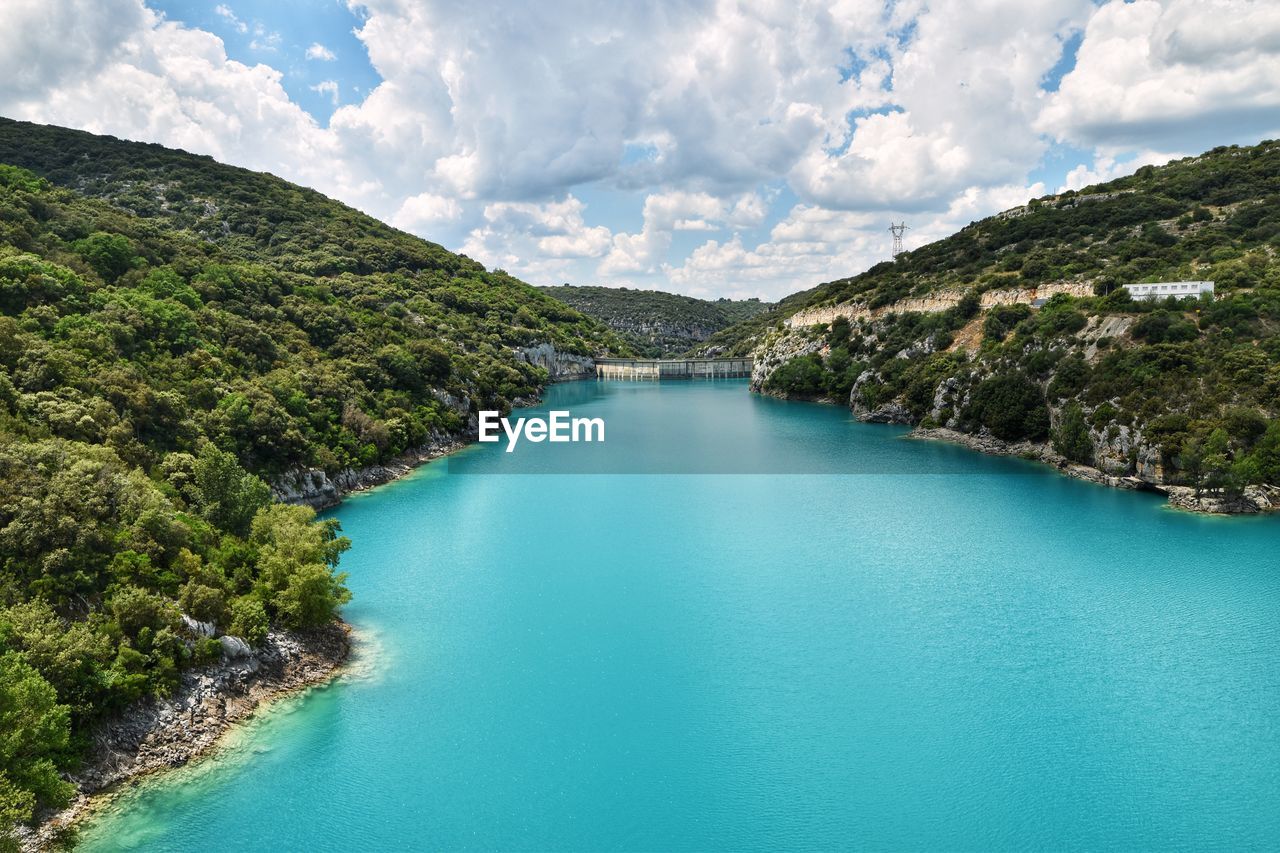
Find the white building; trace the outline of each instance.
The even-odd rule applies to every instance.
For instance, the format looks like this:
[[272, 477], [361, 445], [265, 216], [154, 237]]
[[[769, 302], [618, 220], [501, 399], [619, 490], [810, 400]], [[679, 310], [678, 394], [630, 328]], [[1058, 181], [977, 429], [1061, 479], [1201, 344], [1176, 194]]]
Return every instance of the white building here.
[[1134, 300], [1162, 300], [1169, 297], [1182, 298], [1197, 298], [1206, 293], [1212, 295], [1214, 291], [1214, 281], [1183, 281], [1181, 282], [1166, 282], [1127, 284], [1123, 285]]

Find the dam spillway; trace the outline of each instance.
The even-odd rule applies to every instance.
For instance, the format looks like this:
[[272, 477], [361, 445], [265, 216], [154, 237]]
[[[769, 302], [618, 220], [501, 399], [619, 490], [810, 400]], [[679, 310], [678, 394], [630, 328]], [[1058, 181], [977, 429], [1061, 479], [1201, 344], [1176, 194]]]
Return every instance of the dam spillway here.
[[674, 380], [750, 378], [753, 362], [751, 357], [734, 358], [641, 359], [603, 358], [595, 360], [596, 375], [598, 379], [647, 381]]

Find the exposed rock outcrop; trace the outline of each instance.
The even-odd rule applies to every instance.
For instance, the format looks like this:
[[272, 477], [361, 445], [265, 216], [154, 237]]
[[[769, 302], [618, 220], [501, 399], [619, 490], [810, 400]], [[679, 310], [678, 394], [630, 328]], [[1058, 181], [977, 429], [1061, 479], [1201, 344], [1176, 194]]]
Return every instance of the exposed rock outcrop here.
[[[797, 312], [784, 322], [789, 329], [800, 329], [819, 324], [829, 324], [841, 316], [851, 320], [879, 317], [886, 314], [917, 312], [930, 313], [945, 311], [959, 304], [966, 292], [959, 290], [944, 290], [922, 297], [906, 298], [878, 308], [871, 308], [863, 303], [852, 302], [812, 308]], [[1066, 294], [1079, 297], [1092, 295], [1092, 284], [1088, 282], [1053, 282], [1033, 287], [1011, 288], [989, 290], [980, 295], [980, 305], [984, 310], [998, 305], [1031, 304], [1058, 294]]]
[[261, 648], [253, 649], [239, 640], [242, 651], [235, 655], [225, 655], [219, 663], [183, 672], [179, 688], [170, 696], [140, 701], [119, 716], [101, 723], [92, 734], [92, 746], [82, 768], [69, 778], [80, 791], [70, 807], [42, 822], [37, 830], [28, 830], [20, 840], [25, 850], [47, 849], [62, 830], [84, 816], [93, 806], [93, 796], [148, 774], [184, 765], [209, 751], [231, 725], [250, 716], [266, 701], [330, 679], [350, 654], [350, 644], [347, 625], [337, 623], [307, 632], [271, 631]]
[[754, 353], [751, 382], [750, 386], [753, 391], [762, 391], [769, 376], [780, 366], [790, 360], [808, 354], [825, 351], [825, 341], [788, 335], [784, 335], [772, 339]]
[[987, 434], [973, 434], [945, 428], [918, 428], [909, 433], [911, 438], [948, 441], [987, 454], [1019, 457], [1049, 464], [1068, 476], [1113, 488], [1152, 491], [1166, 495], [1170, 506], [1180, 509], [1208, 514], [1249, 514], [1280, 511], [1280, 487], [1265, 485], [1246, 486], [1240, 495], [1231, 495], [1219, 492], [1199, 491], [1190, 487], [1163, 484], [1158, 477], [1113, 474], [1096, 467], [1073, 463], [1054, 451], [1049, 444], [1029, 441], [1006, 442]]
[[1198, 512], [1217, 514], [1241, 514], [1280, 511], [1280, 487], [1261, 485], [1252, 485], [1244, 488], [1241, 494], [1233, 495], [1198, 492], [1193, 488], [1177, 486], [1165, 488], [1170, 504], [1178, 508]]
[[[466, 445], [471, 438], [439, 434], [430, 443], [385, 463], [361, 468], [348, 468], [331, 475], [318, 468], [298, 468], [287, 472], [272, 483], [272, 492], [276, 500], [292, 504], [303, 504], [319, 509], [335, 506], [347, 494], [364, 490], [386, 483], [405, 475], [419, 465], [445, 455]], [[474, 415], [469, 424], [469, 436], [475, 435]]]
[[1073, 463], [1053, 450], [1049, 444], [1029, 441], [1007, 442], [985, 433], [979, 434], [968, 433], [943, 427], [935, 428], [917, 428], [908, 435], [912, 438], [947, 441], [990, 455], [1014, 456], [1046, 463], [1075, 478], [1115, 488], [1137, 490], [1166, 491], [1163, 487], [1134, 476], [1121, 476], [1109, 474], [1094, 467]]
[[878, 386], [883, 379], [871, 369], [862, 372], [853, 385], [849, 399], [849, 406], [855, 417], [864, 422], [909, 425], [914, 424], [916, 420], [912, 413], [899, 401], [893, 400], [877, 405], [868, 405], [864, 390]]
[[557, 382], [591, 378], [595, 377], [595, 363], [592, 357], [560, 352], [550, 343], [543, 343], [521, 348], [516, 350], [517, 357], [529, 363], [547, 370], [550, 381]]
[[[829, 356], [828, 335], [815, 325], [843, 316], [855, 319], [851, 350], [862, 363], [846, 403], [855, 417], [865, 422], [913, 425], [915, 436], [953, 441], [984, 453], [1022, 456], [1048, 463], [1071, 476], [1116, 488], [1149, 489], [1168, 495], [1171, 506], [1206, 513], [1248, 513], [1280, 511], [1280, 487], [1252, 485], [1238, 494], [1184, 487], [1186, 474], [1168, 467], [1174, 461], [1158, 433], [1149, 436], [1150, 419], [1122, 412], [1122, 399], [1088, 400], [1073, 382], [1107, 358], [1108, 353], [1133, 347], [1134, 316], [1098, 314], [1078, 316], [1078, 325], [1046, 344], [1036, 341], [1025, 342], [1044, 358], [1033, 380], [1039, 387], [1052, 434], [1062, 436], [1063, 419], [1070, 410], [1078, 448], [1086, 440], [1090, 466], [1069, 462], [1045, 442], [1002, 442], [978, 428], [971, 404], [976, 391], [995, 375], [1011, 375], [1010, 363], [1024, 353], [987, 353], [984, 347], [987, 308], [1014, 303], [1033, 303], [1063, 292], [1077, 297], [1088, 291], [1087, 283], [1060, 282], [1035, 288], [992, 290], [981, 295], [982, 308], [951, 337], [933, 332], [906, 341], [895, 331], [902, 328], [899, 315], [944, 310], [960, 303], [961, 291], [941, 291], [924, 299], [906, 299], [872, 312], [859, 305], [830, 306], [794, 315], [787, 328], [770, 333], [756, 350], [752, 389], [762, 391], [774, 371], [792, 359], [811, 353]], [[890, 369], [906, 363], [915, 366], [932, 364], [939, 372], [915, 374], [910, 392]], [[929, 406], [921, 405], [920, 379], [933, 383]], [[947, 360], [928, 360], [945, 348]]]

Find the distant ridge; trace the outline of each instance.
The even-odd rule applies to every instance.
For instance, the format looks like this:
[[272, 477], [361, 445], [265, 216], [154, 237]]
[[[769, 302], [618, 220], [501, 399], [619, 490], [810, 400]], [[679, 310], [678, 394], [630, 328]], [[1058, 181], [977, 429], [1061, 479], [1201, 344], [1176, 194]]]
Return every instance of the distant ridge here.
[[772, 306], [757, 299], [741, 300], [718, 299], [713, 301], [653, 290], [565, 285], [541, 288], [546, 292], [585, 314], [599, 320], [618, 333], [638, 354], [649, 357], [665, 357], [681, 355], [705, 341], [716, 332], [769, 310]]

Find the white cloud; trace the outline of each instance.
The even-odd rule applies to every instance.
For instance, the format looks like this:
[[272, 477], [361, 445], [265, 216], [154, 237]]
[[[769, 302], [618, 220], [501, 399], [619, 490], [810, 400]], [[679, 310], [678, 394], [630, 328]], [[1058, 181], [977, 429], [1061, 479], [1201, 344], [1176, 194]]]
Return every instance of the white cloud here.
[[1163, 153], [1151, 151], [1142, 151], [1133, 156], [1122, 158], [1104, 154], [1097, 155], [1091, 165], [1081, 163], [1066, 173], [1063, 183], [1055, 190], [1060, 193], [1069, 190], [1078, 190], [1096, 184], [1106, 182], [1131, 173], [1146, 165], [1160, 165], [1184, 155], [1173, 153]]
[[[772, 228], [766, 240], [749, 249], [738, 234], [725, 241], [709, 240], [694, 250], [682, 264], [665, 266], [664, 272], [676, 290], [696, 296], [709, 297], [724, 295], [735, 297], [763, 296], [774, 300], [825, 281], [843, 278], [889, 258], [891, 243], [888, 226], [893, 217], [877, 212], [849, 212], [800, 203]], [[944, 210], [922, 217], [911, 217], [906, 248], [910, 249], [947, 236], [972, 221], [1019, 204], [1044, 192], [1043, 184], [1016, 184], [982, 189], [971, 188], [958, 196]]]
[[1088, 23], [1074, 69], [1062, 80], [1059, 90], [1050, 95], [1034, 127], [1077, 145], [1101, 148], [1111, 152], [1133, 147], [1194, 152], [1228, 142], [1251, 142], [1280, 132], [1280, 4], [1266, 0], [1138, 0], [1129, 4], [1113, 0], [1097, 10]]
[[256, 51], [275, 52], [279, 47], [283, 37], [277, 32], [269, 31], [261, 23], [255, 23], [253, 29], [254, 35], [249, 44], [250, 49]]
[[153, 19], [136, 0], [88, 0], [78, 3], [50, 3], [45, 0], [14, 0], [5, 4], [5, 26], [0, 28], [0, 112], [15, 117], [14, 104], [55, 94], [65, 87], [75, 86], [97, 74], [111, 58], [124, 50]]
[[[266, 65], [247, 65], [227, 58], [221, 38], [165, 20], [133, 0], [110, 0], [101, 4], [85, 2], [82, 19], [66, 21], [65, 35], [46, 30], [49, 14], [59, 21], [64, 10], [59, 4], [24, 3], [7, 11], [15, 32], [33, 34], [34, 52], [10, 51], [9, 28], [0, 31], [0, 77], [15, 58], [26, 67], [14, 77], [19, 85], [0, 87], [0, 115], [71, 126], [130, 139], [160, 142], [247, 167], [273, 172], [368, 208], [377, 207], [378, 185], [353, 159], [340, 152], [332, 136], [321, 130], [312, 118], [291, 100], [281, 83], [282, 73]], [[57, 45], [65, 38], [79, 58], [67, 56]]]
[[328, 48], [321, 43], [315, 42], [308, 47], [305, 53], [305, 57], [311, 60], [328, 61], [332, 61], [336, 60], [336, 55]]
[[[1267, 135], [1280, 123], [1280, 6], [1258, 0], [1182, 0], [1092, 3], [1088, 0], [834, 0], [697, 0], [676, 4], [613, 4], [571, 0], [552, 4], [448, 3], [443, 0], [363, 0], [356, 33], [381, 81], [356, 102], [339, 105], [340, 75], [313, 86], [338, 107], [324, 127], [290, 100], [281, 70], [229, 59], [218, 36], [167, 20], [135, 0], [9, 0], [0, 46], [0, 113], [177, 146], [305, 183], [429, 238], [456, 240], [468, 254], [537, 280], [584, 280], [777, 295], [857, 271], [886, 255], [888, 218], [908, 217], [914, 244], [1024, 198], [1028, 182], [1054, 139], [1096, 152], [1073, 169], [1056, 173], [1052, 183], [1079, 187], [1176, 154]], [[214, 11], [258, 51], [276, 51], [282, 38], [223, 4]], [[1075, 67], [1052, 93], [1043, 87], [1069, 36], [1083, 33]], [[589, 212], [579, 199], [584, 185], [614, 200]], [[329, 61], [334, 52], [316, 41], [304, 52], [308, 60]]]
[[332, 80], [326, 80], [308, 87], [313, 91], [330, 98], [335, 108], [339, 102], [339, 87], [337, 82]]
[[462, 215], [461, 205], [453, 199], [432, 193], [420, 193], [405, 200], [391, 219], [391, 224], [403, 229], [412, 231], [422, 229], [428, 226], [456, 220]]
[[238, 32], [242, 34], [247, 33], [248, 29], [248, 25], [240, 19], [232, 9], [225, 4], [219, 4], [214, 9], [215, 13], [224, 19]]
[[810, 148], [790, 172], [791, 184], [807, 201], [842, 209], [935, 210], [969, 187], [994, 185], [1023, 179], [1042, 157], [1046, 144], [1030, 126], [1041, 105], [1041, 81], [1059, 59], [1067, 36], [1082, 25], [1092, 7], [1084, 0], [1046, 0], [1034, 3], [985, 0], [979, 3], [943, 2], [934, 4], [917, 19], [915, 34], [907, 43], [889, 48], [892, 82], [889, 86], [859, 84], [873, 112], [860, 116], [833, 142], [846, 148], [835, 155], [822, 148]]
[[762, 223], [768, 210], [766, 201], [754, 192], [746, 193], [734, 200], [717, 197], [705, 192], [671, 191], [648, 195], [644, 202], [642, 230], [638, 233], [621, 233], [613, 235], [613, 247], [597, 271], [605, 277], [634, 273], [651, 273], [657, 269], [671, 245], [674, 231], [714, 231], [729, 227], [753, 227]]
[[589, 226], [584, 219], [585, 204], [571, 194], [563, 199], [546, 203], [501, 202], [484, 205], [483, 224], [470, 231], [462, 248], [464, 253], [485, 263], [518, 272], [538, 284], [558, 283], [565, 280], [573, 260], [599, 257], [607, 251], [612, 241], [610, 230], [604, 226]]

